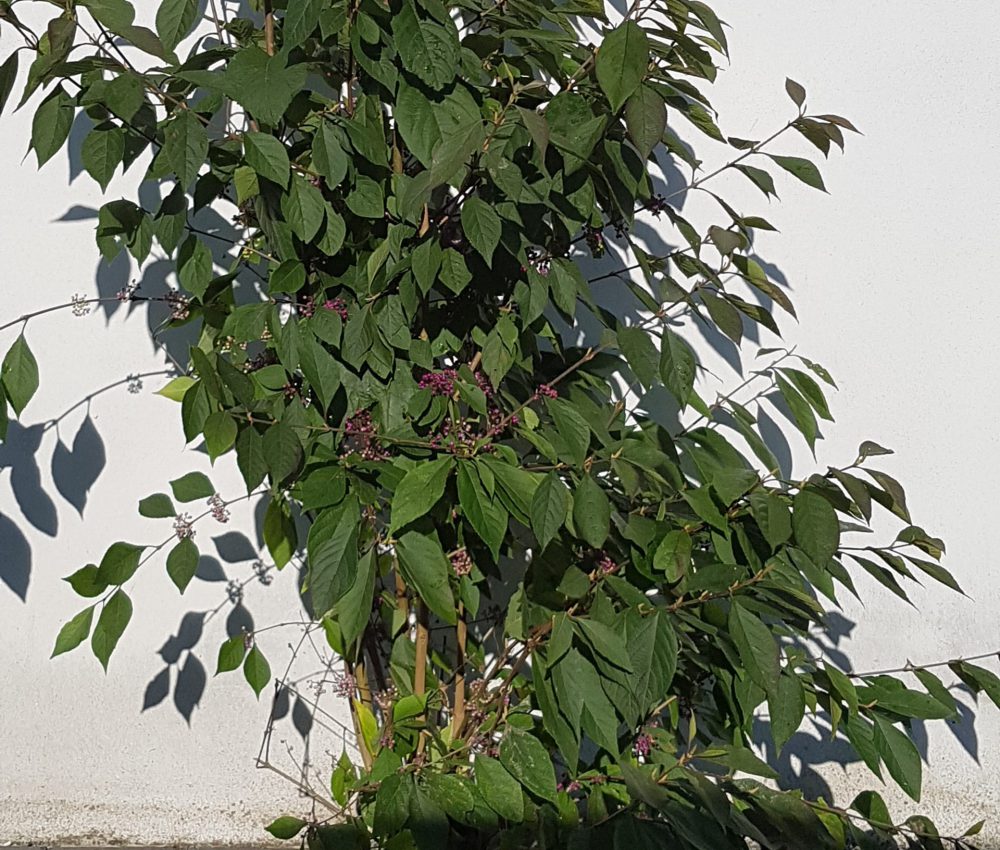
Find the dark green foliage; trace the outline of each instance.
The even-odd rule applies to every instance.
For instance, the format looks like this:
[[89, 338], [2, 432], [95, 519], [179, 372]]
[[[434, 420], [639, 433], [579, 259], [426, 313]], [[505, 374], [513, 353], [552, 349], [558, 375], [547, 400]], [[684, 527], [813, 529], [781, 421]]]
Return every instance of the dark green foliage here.
[[[878, 794], [861, 795], [849, 811], [758, 783], [776, 775], [750, 748], [753, 718], [766, 709], [775, 748], [785, 745], [809, 715], [823, 715], [867, 764], [919, 800], [922, 768], [907, 721], [953, 717], [957, 707], [938, 678], [921, 670], [915, 688], [895, 676], [845, 674], [810, 656], [800, 644], [861, 569], [904, 598], [913, 568], [958, 590], [940, 561], [944, 544], [911, 523], [901, 485], [868, 461], [888, 451], [866, 441], [853, 464], [793, 481], [780, 469], [758, 428], [756, 408], [778, 400], [810, 448], [830, 416], [825, 369], [791, 351], [766, 348], [746, 383], [710, 403], [686, 318], [712, 326], [740, 347], [751, 330], [779, 333], [772, 305], [794, 315], [788, 296], [753, 257], [754, 233], [772, 225], [718, 197], [715, 221], [695, 227], [657, 187], [661, 169], [690, 166], [695, 189], [723, 170], [738, 170], [770, 197], [777, 176], [824, 188], [815, 163], [770, 150], [779, 135], [797, 132], [826, 154], [853, 125], [836, 115], [807, 115], [803, 87], [788, 81], [793, 118], [763, 143], [723, 136], [704, 92], [727, 48], [724, 25], [698, 0], [632, 6], [623, 20], [608, 21], [603, 3], [461, 0], [287, 0], [226, 22], [220, 42], [184, 40], [201, 24], [195, 2], [163, 0], [154, 32], [137, 25], [127, 0], [89, 0], [66, 6], [36, 43], [25, 96], [41, 90], [31, 141], [41, 166], [61, 148], [80, 109], [96, 125], [83, 142], [83, 165], [101, 187], [151, 153], [145, 180], [161, 189], [157, 210], [118, 198], [101, 207], [96, 236], [105, 261], [125, 250], [142, 263], [154, 243], [175, 264], [182, 290], [169, 296], [170, 324], [199, 328], [187, 371], [160, 392], [178, 402], [187, 440], [203, 439], [212, 461], [233, 453], [249, 492], [267, 492], [263, 539], [279, 570], [302, 552], [315, 622], [361, 686], [351, 702], [363, 764], [337, 763], [329, 790], [348, 822], [326, 826], [282, 816], [268, 831], [318, 847], [552, 847], [853, 847], [866, 828], [938, 847], [933, 824], [916, 816], [896, 828]], [[125, 590], [146, 548], [115, 542], [101, 561], [67, 578], [83, 598], [101, 598], [62, 627], [53, 655], [69, 651], [88, 638], [104, 667], [133, 614]], [[190, 524], [226, 508], [207, 477], [192, 472], [139, 503], [144, 517], [175, 517], [175, 504], [209, 500], [208, 511], [174, 518], [166, 571], [182, 593], [198, 567]], [[38, 368], [22, 334], [3, 359], [1, 413], [20, 415], [38, 387]], [[271, 683], [271, 669], [254, 634], [237, 634], [219, 648], [217, 673], [240, 669], [258, 697]], [[867, 526], [880, 508], [907, 524], [891, 545], [846, 550], [841, 536]], [[194, 226], [193, 213], [210, 206], [234, 218], [240, 236], [220, 262], [220, 241]], [[735, 150], [730, 164], [705, 175], [690, 141], [704, 135]], [[681, 248], [658, 254], [631, 237], [632, 224], [659, 222]], [[1000, 681], [964, 661], [953, 668], [966, 684], [1000, 702]], [[139, 63], [86, 37], [91, 24], [109, 32]], [[601, 292], [615, 279], [632, 306], [606, 310]], [[17, 59], [0, 65], [0, 108], [10, 92]], [[684, 424], [668, 425], [660, 407], [672, 396]], [[601, 31], [590, 41], [577, 35], [581, 24]], [[22, 30], [8, 8], [0, 27]]]

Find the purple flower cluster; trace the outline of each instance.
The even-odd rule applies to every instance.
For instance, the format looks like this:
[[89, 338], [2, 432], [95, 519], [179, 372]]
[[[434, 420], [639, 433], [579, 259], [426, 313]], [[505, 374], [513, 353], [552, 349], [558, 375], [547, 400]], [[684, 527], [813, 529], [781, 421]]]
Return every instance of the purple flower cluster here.
[[346, 420], [344, 430], [345, 435], [341, 447], [341, 455], [347, 455], [357, 453], [366, 461], [376, 461], [385, 460], [389, 454], [383, 449], [375, 433], [375, 427], [370, 411], [359, 409], [350, 417]]
[[601, 573], [605, 575], [613, 574], [619, 570], [620, 565], [610, 557], [607, 553], [602, 550], [597, 557], [597, 566]]
[[536, 389], [534, 395], [534, 399], [545, 398], [558, 398], [558, 391], [550, 385], [546, 384], [540, 384]]
[[434, 396], [449, 396], [453, 394], [454, 390], [454, 384], [458, 377], [457, 371], [453, 369], [445, 369], [437, 372], [428, 372], [420, 378], [418, 385], [420, 389], [429, 389]]
[[333, 674], [333, 691], [335, 695], [347, 699], [353, 698], [356, 691], [356, 682], [354, 677], [348, 673]]
[[210, 508], [212, 517], [219, 523], [224, 524], [228, 522], [230, 518], [230, 512], [221, 496], [217, 493], [208, 499], [207, 503]]
[[311, 318], [315, 312], [315, 299], [311, 296], [309, 296], [299, 303], [297, 307], [299, 315], [304, 318]]
[[179, 540], [190, 539], [195, 536], [195, 531], [193, 528], [193, 520], [190, 514], [183, 513], [176, 516], [173, 526], [174, 532]]
[[648, 758], [653, 747], [653, 740], [648, 734], [641, 734], [635, 738], [633, 745], [633, 752], [637, 757]]
[[456, 576], [466, 576], [471, 573], [473, 566], [472, 560], [467, 550], [464, 547], [450, 556], [450, 561]]
[[171, 319], [179, 321], [187, 319], [190, 313], [190, 300], [185, 296], [174, 290], [170, 290], [164, 298], [171, 312]]
[[323, 305], [324, 309], [332, 311], [338, 314], [342, 321], [346, 321], [348, 317], [348, 310], [344, 301], [338, 297], [334, 299], [327, 299]]

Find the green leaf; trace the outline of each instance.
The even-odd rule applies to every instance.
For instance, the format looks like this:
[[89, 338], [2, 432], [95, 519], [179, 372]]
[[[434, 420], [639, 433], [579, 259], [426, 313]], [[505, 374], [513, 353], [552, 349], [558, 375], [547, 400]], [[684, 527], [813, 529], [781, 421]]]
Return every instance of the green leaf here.
[[618, 344], [630, 367], [635, 375], [646, 389], [652, 387], [657, 381], [659, 371], [658, 367], [659, 353], [648, 331], [640, 327], [621, 327], [617, 332]]
[[596, 74], [599, 85], [608, 98], [613, 112], [617, 112], [629, 97], [638, 90], [647, 70], [649, 61], [650, 47], [647, 35], [633, 20], [627, 20], [609, 33], [599, 48], [596, 61]]
[[3, 63], [0, 67], [0, 113], [1, 115], [12, 90], [17, 77], [18, 65], [18, 51], [13, 51]]
[[108, 585], [121, 585], [128, 581], [134, 574], [138, 568], [141, 556], [146, 547], [124, 542], [115, 542], [108, 548], [99, 565], [98, 579]]
[[313, 137], [312, 146], [312, 155], [313, 167], [325, 180], [329, 188], [337, 187], [344, 179], [347, 173], [349, 164], [347, 155], [333, 130], [328, 122], [322, 121]]
[[789, 78], [786, 78], [785, 85], [786, 91], [797, 107], [802, 107], [805, 101], [806, 96], [806, 92], [803, 86]]
[[178, 110], [176, 115], [164, 128], [164, 145], [161, 152], [163, 160], [177, 176], [182, 186], [186, 188], [194, 181], [207, 157], [209, 145], [208, 137], [205, 128], [191, 109]]
[[198, 18], [198, 0], [162, 0], [157, 11], [155, 21], [156, 30], [161, 42], [168, 51], [173, 51], [176, 47], [192, 30]]
[[775, 380], [781, 394], [790, 411], [797, 426], [812, 450], [818, 435], [818, 426], [811, 406], [792, 385], [779, 374], [774, 374]]
[[174, 498], [183, 503], [210, 498], [216, 491], [207, 476], [200, 472], [191, 472], [170, 482]]
[[610, 531], [610, 503], [603, 489], [590, 475], [583, 478], [573, 494], [573, 518], [577, 534], [593, 548], [600, 548], [606, 540]]
[[665, 328], [661, 347], [660, 374], [665, 385], [677, 400], [682, 409], [686, 406], [691, 395], [696, 373], [696, 359], [693, 351], [686, 341], [669, 328]]
[[692, 549], [693, 545], [691, 535], [679, 528], [668, 533], [659, 544], [653, 556], [653, 568], [665, 572], [667, 581], [673, 583], [678, 581], [686, 575], [691, 561]]
[[831, 414], [823, 392], [819, 385], [811, 376], [800, 370], [787, 367], [779, 369], [789, 380], [809, 403], [821, 418], [832, 422], [833, 418]]
[[140, 515], [150, 518], [171, 518], [176, 516], [177, 512], [170, 497], [162, 493], [155, 493], [141, 500], [138, 508]]
[[269, 502], [265, 515], [262, 532], [263, 539], [277, 569], [282, 569], [289, 561], [294, 554], [297, 547], [297, 535], [295, 525], [289, 514], [287, 506], [281, 499], [273, 498]]
[[501, 743], [499, 755], [501, 764], [517, 781], [532, 793], [541, 798], [553, 802], [557, 800], [555, 776], [553, 765], [549, 753], [539, 740], [530, 734], [511, 730]]
[[88, 564], [69, 576], [64, 578], [78, 595], [87, 598], [92, 598], [102, 595], [107, 589], [108, 585], [99, 578], [99, 568], [93, 564]]
[[245, 634], [240, 633], [229, 638], [221, 644], [218, 655], [216, 675], [238, 669], [243, 663], [247, 651]]
[[453, 24], [449, 21], [447, 26], [418, 18], [411, 2], [404, 2], [399, 12], [392, 19], [392, 29], [400, 59], [404, 67], [435, 91], [440, 91], [455, 78], [458, 69], [459, 45]]
[[360, 174], [356, 180], [353, 191], [347, 196], [346, 203], [350, 211], [361, 218], [383, 219], [385, 211], [385, 200], [381, 185], [369, 177]]
[[243, 666], [244, 676], [258, 698], [265, 687], [269, 684], [271, 677], [270, 667], [265, 657], [256, 645], [251, 648], [244, 661]]
[[102, 191], [106, 190], [118, 166], [122, 161], [125, 150], [125, 135], [118, 127], [109, 127], [97, 127], [88, 133], [81, 147], [81, 161], [85, 169], [101, 187]]
[[396, 551], [401, 569], [407, 584], [412, 586], [431, 611], [447, 623], [454, 624], [457, 618], [454, 599], [449, 582], [450, 565], [437, 539], [415, 532], [407, 532], [396, 541]]
[[249, 111], [253, 116], [269, 125], [278, 124], [295, 95], [304, 87], [308, 68], [303, 63], [287, 67], [288, 55], [285, 49], [270, 57], [257, 46], [249, 46], [238, 51], [228, 63], [223, 83], [224, 92]]
[[294, 45], [300, 44], [313, 33], [319, 23], [321, 13], [326, 5], [325, 0], [289, 0], [282, 27], [285, 44]]
[[133, 609], [131, 601], [127, 594], [119, 589], [104, 605], [91, 637], [91, 645], [93, 653], [101, 663], [103, 668], [107, 670], [109, 660], [131, 618]]
[[77, 648], [90, 634], [94, 608], [93, 604], [77, 614], [62, 626], [57, 637], [51, 657], [54, 657]]
[[232, 416], [225, 412], [219, 411], [209, 415], [204, 424], [203, 429], [206, 446], [210, 460], [213, 461], [232, 447], [237, 435], [237, 426]]
[[835, 510], [825, 498], [812, 489], [803, 489], [793, 498], [792, 525], [796, 542], [817, 567], [824, 569], [839, 547], [840, 539], [839, 524]]
[[277, 818], [265, 828], [271, 835], [278, 839], [287, 840], [295, 837], [307, 826], [307, 822], [299, 818], [291, 816], [282, 816]]
[[281, 197], [281, 206], [282, 214], [294, 233], [304, 242], [310, 242], [318, 233], [325, 214], [326, 204], [320, 191], [303, 178], [295, 177], [291, 181], [290, 191]]
[[167, 557], [166, 564], [167, 573], [182, 595], [198, 569], [199, 553], [197, 546], [189, 536], [181, 540], [173, 547]]
[[728, 629], [748, 675], [753, 682], [770, 694], [776, 692], [780, 674], [779, 651], [771, 631], [759, 618], [735, 600], [729, 610]]
[[922, 782], [922, 767], [919, 753], [909, 737], [894, 726], [876, 715], [874, 735], [875, 747], [892, 777], [903, 791], [914, 800], [919, 802]]
[[277, 484], [297, 470], [302, 458], [302, 447], [296, 434], [289, 426], [282, 423], [271, 425], [263, 434], [263, 453], [273, 482]]
[[537, 487], [531, 503], [531, 527], [543, 551], [566, 521], [569, 508], [569, 490], [555, 471], [548, 474]]
[[272, 268], [269, 280], [269, 288], [271, 292], [280, 293], [296, 293], [306, 284], [306, 271], [304, 266], [297, 258], [283, 261], [279, 266]]
[[285, 189], [288, 185], [290, 174], [290, 164], [286, 148], [279, 140], [270, 134], [259, 132], [246, 132], [243, 137], [245, 158], [247, 163], [258, 175], [271, 181]]
[[776, 550], [780, 545], [788, 541], [792, 533], [792, 525], [790, 512], [784, 501], [777, 495], [763, 488], [757, 488], [750, 495], [749, 500], [754, 519], [772, 550]]
[[458, 467], [457, 486], [462, 512], [475, 531], [491, 551], [494, 560], [498, 560], [500, 547], [508, 527], [508, 514], [498, 498], [487, 493], [473, 463], [461, 462]]
[[822, 178], [818, 169], [810, 160], [799, 157], [775, 155], [767, 154], [775, 163], [811, 187], [826, 191]]
[[196, 383], [195, 379], [185, 375], [181, 375], [173, 379], [155, 393], [176, 402], [181, 402], [188, 389]]
[[512, 823], [520, 823], [524, 817], [524, 800], [520, 784], [498, 760], [477, 753], [474, 764], [476, 785], [487, 805], [499, 816]]
[[58, 85], [51, 95], [45, 99], [35, 112], [32, 124], [31, 144], [35, 151], [39, 168], [60, 150], [67, 139], [75, 115], [74, 100]]
[[318, 617], [330, 611], [345, 594], [351, 589], [357, 578], [360, 513], [357, 498], [349, 497], [342, 505], [323, 511], [310, 529], [307, 544], [309, 571], [309, 586], [314, 611]]
[[470, 243], [483, 258], [488, 265], [492, 264], [494, 252], [500, 241], [502, 228], [500, 218], [491, 206], [476, 195], [468, 198], [462, 206], [461, 215], [461, 222], [463, 230]]
[[777, 752], [779, 752], [800, 727], [804, 716], [805, 706], [805, 697], [803, 688], [799, 679], [793, 671], [789, 670], [779, 677], [777, 689], [768, 695], [768, 703], [771, 735]]
[[22, 333], [15, 341], [5, 356], [0, 371], [0, 377], [8, 399], [15, 412], [19, 416], [38, 388], [39, 380], [37, 363]]
[[442, 457], [430, 462], [419, 463], [407, 472], [398, 485], [392, 499], [391, 519], [389, 531], [393, 532], [428, 513], [442, 496], [454, 462], [451, 457]]
[[630, 137], [644, 160], [648, 159], [651, 153], [660, 142], [666, 127], [667, 117], [666, 105], [660, 94], [649, 86], [641, 85], [626, 101], [624, 114], [626, 126]]
[[553, 398], [547, 398], [546, 406], [554, 421], [560, 436], [565, 445], [568, 455], [576, 466], [582, 467], [587, 456], [590, 443], [590, 428], [586, 421], [574, 407], [563, 399]]
[[197, 297], [202, 297], [205, 293], [213, 278], [213, 260], [211, 252], [204, 242], [192, 235], [182, 243], [178, 256], [178, 278], [183, 288]]
[[380, 784], [375, 796], [375, 808], [373, 824], [373, 835], [390, 837], [399, 833], [409, 816], [410, 810], [410, 798], [413, 792], [413, 782], [409, 776], [394, 773], [385, 777]]

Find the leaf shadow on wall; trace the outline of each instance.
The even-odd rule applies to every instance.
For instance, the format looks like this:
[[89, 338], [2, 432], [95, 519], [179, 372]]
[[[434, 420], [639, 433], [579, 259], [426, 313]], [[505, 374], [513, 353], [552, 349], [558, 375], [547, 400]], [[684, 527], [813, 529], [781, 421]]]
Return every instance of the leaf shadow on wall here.
[[[56, 492], [82, 516], [87, 502], [89, 492], [106, 465], [104, 442], [88, 412], [73, 438], [70, 448], [59, 433], [57, 420], [28, 426], [15, 421], [9, 424], [7, 438], [0, 446], [0, 470], [9, 469], [11, 490], [23, 521], [48, 537], [55, 537], [59, 528], [58, 512], [54, 500], [43, 487], [39, 459], [46, 431], [55, 430], [57, 435], [50, 462], [52, 479]], [[0, 580], [23, 602], [27, 600], [32, 568], [32, 550], [28, 538], [11, 515], [0, 512]]]

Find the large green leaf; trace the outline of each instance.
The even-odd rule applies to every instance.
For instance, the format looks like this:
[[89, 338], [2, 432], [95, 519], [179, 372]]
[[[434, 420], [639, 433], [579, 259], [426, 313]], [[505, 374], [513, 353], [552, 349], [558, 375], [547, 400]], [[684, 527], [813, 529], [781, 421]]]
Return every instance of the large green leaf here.
[[39, 383], [39, 375], [37, 362], [23, 334], [20, 334], [6, 354], [0, 369], [0, 376], [7, 398], [14, 410], [15, 414], [19, 416], [35, 393]]
[[537, 738], [527, 732], [511, 731], [501, 743], [499, 755], [501, 764], [510, 774], [528, 790], [542, 799], [556, 801], [556, 788], [554, 768], [548, 751]]
[[248, 165], [259, 175], [275, 183], [283, 188], [287, 187], [290, 174], [290, 165], [287, 151], [284, 145], [276, 138], [270, 134], [250, 131], [243, 135], [245, 157]]
[[31, 142], [36, 154], [39, 168], [46, 163], [63, 145], [68, 137], [75, 113], [73, 98], [65, 93], [61, 86], [57, 86], [55, 90], [45, 99], [35, 112], [32, 124]]
[[824, 569], [839, 547], [840, 533], [836, 512], [827, 499], [811, 489], [802, 489], [793, 499], [792, 524], [796, 543], [820, 569]]
[[405, 582], [414, 589], [430, 610], [447, 623], [455, 624], [457, 617], [454, 598], [449, 581], [450, 565], [436, 538], [412, 531], [401, 536], [396, 543], [396, 554]]
[[583, 478], [573, 494], [573, 513], [574, 525], [578, 535], [594, 548], [602, 547], [610, 532], [610, 503], [603, 489], [592, 476], [588, 475]]
[[921, 795], [922, 773], [921, 756], [910, 738], [890, 723], [876, 715], [874, 735], [875, 747], [892, 777], [903, 791], [918, 803]]
[[398, 530], [414, 520], [426, 515], [442, 496], [454, 462], [451, 457], [443, 457], [430, 462], [419, 463], [409, 470], [397, 486], [392, 501], [390, 531]]
[[294, 97], [302, 88], [305, 82], [307, 70], [304, 64], [288, 66], [288, 55], [285, 50], [270, 57], [257, 46], [249, 46], [238, 51], [228, 63], [223, 84], [225, 93], [247, 109], [253, 116], [272, 126], [278, 123]]
[[110, 657], [116, 647], [132, 616], [133, 608], [130, 598], [124, 591], [118, 590], [111, 596], [102, 609], [91, 638], [92, 650], [106, 671]]
[[537, 487], [531, 503], [531, 527], [542, 548], [546, 547], [566, 521], [569, 508], [569, 493], [565, 485], [557, 473], [553, 471], [548, 474]]
[[171, 51], [191, 32], [198, 17], [198, 0], [162, 0], [157, 11], [155, 22], [157, 34], [166, 49]]
[[738, 601], [734, 600], [731, 606], [728, 621], [729, 631], [748, 676], [756, 684], [770, 694], [776, 693], [780, 672], [778, 646], [769, 628], [753, 613], [747, 609]]
[[649, 60], [649, 40], [642, 28], [632, 20], [626, 20], [606, 36], [598, 51], [596, 63], [596, 73], [599, 84], [609, 100], [612, 110], [616, 112], [639, 87], [646, 73]]
[[459, 46], [453, 23], [449, 21], [447, 25], [419, 19], [412, 3], [407, 0], [392, 20], [393, 33], [403, 66], [436, 92], [442, 89], [456, 77], [459, 54]]
[[333, 608], [336, 604], [351, 588], [357, 577], [360, 508], [356, 499], [348, 498], [342, 505], [325, 510], [311, 526], [307, 542], [309, 573], [309, 586], [313, 608], [317, 616], [321, 616]]
[[486, 261], [488, 265], [492, 264], [494, 252], [500, 241], [501, 233], [501, 222], [499, 217], [490, 205], [476, 195], [467, 199], [462, 207], [461, 216], [461, 221], [464, 233], [472, 245]]

